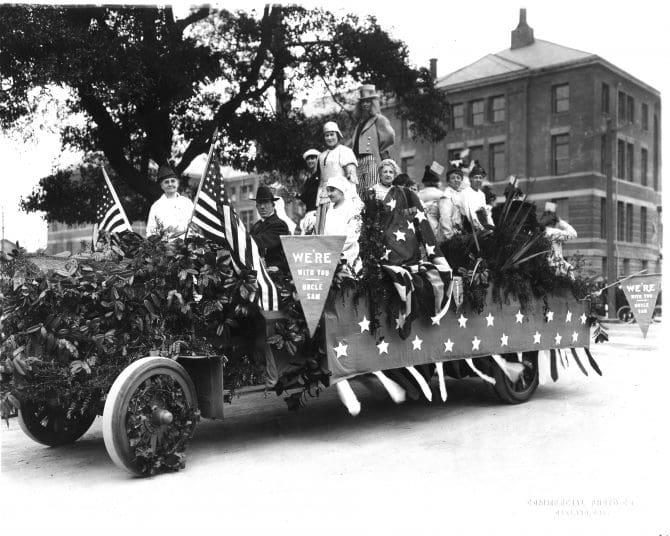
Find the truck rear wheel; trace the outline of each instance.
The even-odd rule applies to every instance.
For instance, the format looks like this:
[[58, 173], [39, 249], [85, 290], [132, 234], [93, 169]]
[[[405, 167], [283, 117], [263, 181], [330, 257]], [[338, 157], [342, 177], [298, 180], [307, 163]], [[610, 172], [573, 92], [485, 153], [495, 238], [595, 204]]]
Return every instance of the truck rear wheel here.
[[[539, 383], [538, 364], [538, 351], [532, 351], [528, 352], [523, 352], [521, 362], [524, 366], [523, 371], [516, 382], [512, 382], [498, 365], [492, 361], [492, 374], [496, 382], [492, 387], [495, 393], [500, 400], [508, 404], [519, 404], [525, 402], [530, 399], [537, 388]], [[519, 362], [516, 354], [503, 354], [502, 357], [511, 362]]]

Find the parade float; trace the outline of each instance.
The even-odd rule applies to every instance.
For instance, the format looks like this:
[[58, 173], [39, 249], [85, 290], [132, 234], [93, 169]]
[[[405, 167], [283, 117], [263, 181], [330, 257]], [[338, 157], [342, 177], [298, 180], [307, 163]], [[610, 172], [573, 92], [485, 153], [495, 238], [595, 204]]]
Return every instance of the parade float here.
[[255, 359], [259, 342], [271, 346], [280, 378], [270, 389], [285, 397], [289, 409], [298, 409], [328, 386], [336, 386], [351, 413], [358, 402], [352, 386], [358, 381], [378, 384], [397, 403], [410, 398], [447, 401], [445, 378], [481, 377], [503, 403], [516, 404], [529, 400], [540, 383], [550, 377], [555, 382], [570, 359], [584, 372], [601, 372], [589, 349], [592, 336], [598, 343], [608, 337], [593, 312], [595, 287], [589, 280], [558, 275], [546, 264], [547, 239], [527, 228], [525, 215], [507, 203], [488, 237], [463, 234], [442, 245], [454, 270], [439, 284], [427, 264], [410, 269], [403, 287], [384, 263], [375, 202], [366, 203], [360, 240], [363, 270], [355, 276], [337, 262], [344, 237], [282, 236], [292, 274], [273, 276], [277, 302], [273, 310], [263, 310], [259, 296], [258, 273], [238, 267], [229, 249], [198, 236], [166, 243], [157, 236], [145, 239], [129, 233], [101, 252], [67, 259], [50, 258], [50, 264], [17, 251], [3, 259], [2, 373], [3, 415], [18, 407], [20, 427], [34, 440], [51, 447], [73, 442], [86, 432], [98, 414], [103, 416], [104, 442], [114, 463], [136, 475], [148, 475], [185, 466], [185, 448], [200, 417], [223, 419], [225, 404], [244, 394], [268, 392], [263, 382], [265, 365]]

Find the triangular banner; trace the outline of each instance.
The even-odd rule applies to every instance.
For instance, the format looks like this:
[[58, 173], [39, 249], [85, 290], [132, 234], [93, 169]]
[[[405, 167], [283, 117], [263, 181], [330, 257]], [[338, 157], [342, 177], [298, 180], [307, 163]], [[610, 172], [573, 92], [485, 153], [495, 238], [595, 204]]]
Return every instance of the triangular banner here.
[[285, 235], [280, 237], [282, 244], [299, 298], [310, 334], [313, 335], [320, 320], [337, 264], [339, 263], [342, 250], [346, 237], [338, 235], [330, 236], [317, 235], [295, 236]]
[[661, 286], [661, 274], [645, 275], [633, 276], [620, 283], [623, 289], [632, 313], [642, 332], [644, 338], [646, 338], [647, 333], [656, 302]]

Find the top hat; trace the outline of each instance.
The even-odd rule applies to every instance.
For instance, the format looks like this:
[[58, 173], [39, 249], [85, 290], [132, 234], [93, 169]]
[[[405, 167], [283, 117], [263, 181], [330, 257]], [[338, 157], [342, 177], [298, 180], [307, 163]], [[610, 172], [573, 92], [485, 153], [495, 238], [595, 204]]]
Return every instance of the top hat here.
[[336, 132], [339, 136], [341, 139], [343, 136], [336, 122], [332, 121], [330, 121], [325, 123], [323, 129], [323, 133], [325, 134], [329, 132]]
[[313, 156], [317, 157], [321, 154], [320, 153], [318, 150], [314, 149], [310, 149], [306, 151], [305, 151], [303, 155], [303, 159], [305, 160], [309, 157]]
[[178, 178], [177, 176], [170, 166], [166, 165], [161, 165], [159, 168], [157, 178], [159, 183], [166, 179], [171, 178]]
[[261, 203], [271, 201], [277, 201], [279, 198], [274, 195], [271, 188], [262, 185], [258, 187], [255, 198], [249, 198], [257, 203]]
[[366, 99], [370, 99], [379, 98], [379, 96], [376, 92], [375, 85], [371, 84], [366, 84], [361, 86], [359, 90], [360, 94], [360, 100]]

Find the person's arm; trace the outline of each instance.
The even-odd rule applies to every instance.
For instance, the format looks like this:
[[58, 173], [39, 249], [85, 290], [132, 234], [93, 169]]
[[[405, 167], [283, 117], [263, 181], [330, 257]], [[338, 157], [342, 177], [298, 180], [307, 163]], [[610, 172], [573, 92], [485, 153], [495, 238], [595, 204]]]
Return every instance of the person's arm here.
[[376, 121], [379, 143], [379, 152], [383, 159], [387, 157], [383, 154], [389, 155], [387, 149], [394, 145], [395, 139], [395, 132], [389, 120], [383, 115], [379, 114]]

